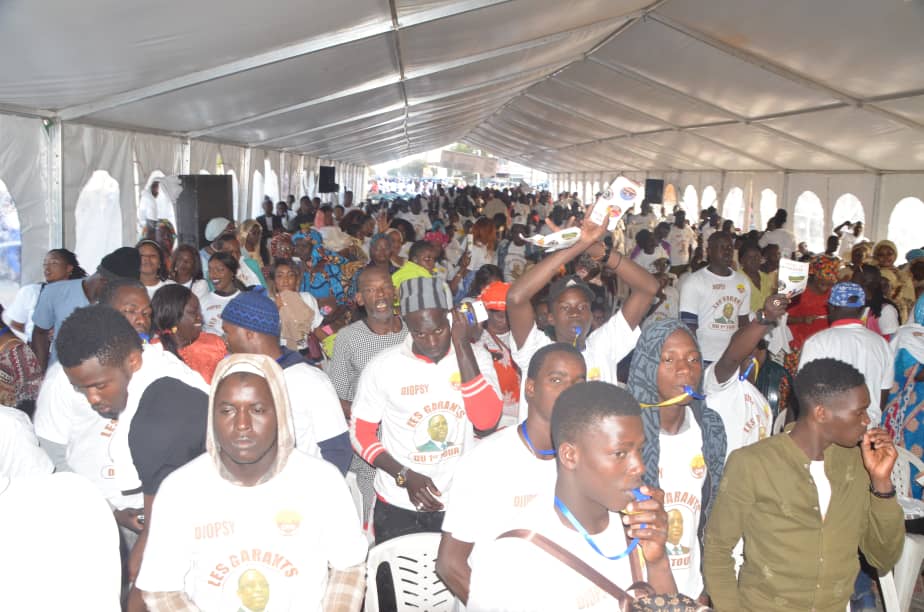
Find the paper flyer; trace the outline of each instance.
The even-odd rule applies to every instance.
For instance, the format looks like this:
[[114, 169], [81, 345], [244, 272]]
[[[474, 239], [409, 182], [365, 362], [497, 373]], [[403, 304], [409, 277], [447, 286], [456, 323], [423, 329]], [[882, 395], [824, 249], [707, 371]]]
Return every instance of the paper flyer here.
[[567, 228], [548, 235], [537, 234], [529, 237], [523, 235], [522, 238], [526, 241], [531, 243], [550, 252], [556, 251], [571, 246], [577, 242], [581, 235], [581, 228]]
[[788, 259], [781, 259], [779, 263], [778, 276], [778, 287], [779, 293], [792, 297], [800, 294], [806, 290], [809, 270], [809, 263], [805, 262], [799, 262]]

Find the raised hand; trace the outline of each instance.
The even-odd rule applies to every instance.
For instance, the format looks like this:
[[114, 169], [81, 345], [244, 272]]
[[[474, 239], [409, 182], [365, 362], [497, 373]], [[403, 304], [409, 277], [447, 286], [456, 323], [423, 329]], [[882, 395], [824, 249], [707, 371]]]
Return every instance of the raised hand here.
[[630, 502], [626, 507], [622, 522], [629, 527], [627, 536], [638, 539], [647, 562], [654, 562], [665, 558], [666, 554], [667, 529], [668, 517], [663, 505], [664, 494], [663, 490], [647, 486], [641, 486], [641, 492], [652, 497], [647, 500]]
[[765, 317], [771, 321], [778, 321], [786, 312], [790, 302], [788, 298], [782, 294], [775, 294], [767, 297], [763, 308]]
[[875, 428], [866, 432], [860, 444], [863, 463], [869, 475], [874, 489], [881, 493], [887, 493], [892, 490], [891, 477], [892, 470], [898, 455], [890, 435], [883, 428]]

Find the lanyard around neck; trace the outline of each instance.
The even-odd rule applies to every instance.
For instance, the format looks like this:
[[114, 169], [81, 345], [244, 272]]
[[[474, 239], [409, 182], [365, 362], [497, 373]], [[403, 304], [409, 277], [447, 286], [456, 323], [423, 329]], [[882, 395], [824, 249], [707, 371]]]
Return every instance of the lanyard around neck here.
[[[588, 532], [567, 507], [556, 495], [554, 498], [554, 502], [557, 508], [561, 513], [569, 522], [574, 529], [584, 538], [595, 552], [601, 556], [609, 560], [617, 560], [627, 556], [638, 546], [639, 542], [638, 538], [633, 538], [629, 545], [624, 551], [614, 556], [609, 556], [602, 552]], [[644, 494], [638, 489], [633, 489], [633, 493], [637, 502], [650, 499], [650, 497]], [[643, 524], [639, 527], [644, 530], [647, 526]]]
[[667, 407], [687, 402], [691, 399], [704, 400], [706, 396], [696, 392], [694, 388], [688, 385], [684, 385], [684, 393], [664, 401], [657, 403], [650, 404], [642, 403], [639, 405], [644, 408]]
[[526, 420], [520, 424], [519, 429], [527, 445], [533, 454], [539, 456], [554, 456], [556, 453], [555, 449], [549, 449], [537, 450], [532, 443], [527, 431], [526, 424]]
[[739, 381], [743, 381], [747, 380], [752, 370], [755, 370], [755, 380], [759, 375], [759, 366], [758, 362], [756, 358], [752, 358], [748, 366], [744, 372], [738, 376]]

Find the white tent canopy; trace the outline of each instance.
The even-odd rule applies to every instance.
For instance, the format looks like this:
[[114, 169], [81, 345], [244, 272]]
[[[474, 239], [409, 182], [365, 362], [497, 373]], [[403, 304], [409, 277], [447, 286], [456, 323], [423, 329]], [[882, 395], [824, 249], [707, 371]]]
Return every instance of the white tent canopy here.
[[80, 190], [95, 170], [106, 170], [119, 184], [124, 242], [135, 239], [135, 184], [144, 185], [151, 172], [234, 172], [241, 191], [236, 215], [249, 216], [256, 172], [278, 176], [280, 194], [312, 191], [317, 165], [334, 162], [341, 185], [362, 192], [366, 166], [460, 141], [553, 174], [553, 186], [587, 192], [621, 171], [637, 178], [662, 177], [682, 193], [687, 185], [716, 188], [720, 205], [735, 186], [743, 190], [745, 211], [756, 210], [762, 189], [771, 188], [790, 211], [803, 190], [819, 195], [827, 231], [836, 199], [849, 191], [865, 205], [872, 236], [886, 236], [890, 209], [906, 195], [924, 199], [924, 6], [920, 0], [549, 0], [280, 0], [270, 3], [163, 0], [153, 5], [110, 1], [9, 0], [0, 6], [0, 55], [9, 59], [0, 77], [0, 177], [9, 187], [23, 220], [25, 277], [37, 277], [41, 252], [50, 246], [74, 244], [74, 211]]

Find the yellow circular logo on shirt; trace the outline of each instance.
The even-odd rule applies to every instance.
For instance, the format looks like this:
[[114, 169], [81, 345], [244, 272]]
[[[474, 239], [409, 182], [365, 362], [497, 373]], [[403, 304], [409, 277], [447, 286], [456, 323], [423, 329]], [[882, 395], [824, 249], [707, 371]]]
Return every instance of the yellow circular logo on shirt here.
[[278, 528], [282, 534], [287, 536], [292, 535], [298, 530], [301, 521], [301, 517], [299, 513], [293, 510], [281, 510], [276, 514], [275, 519]]
[[691, 472], [694, 477], [698, 479], [704, 477], [706, 473], [706, 464], [703, 455], [700, 453], [693, 457], [690, 464]]

